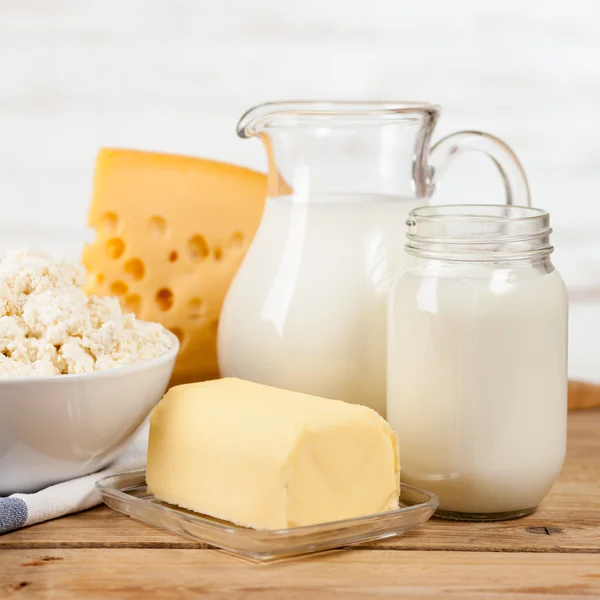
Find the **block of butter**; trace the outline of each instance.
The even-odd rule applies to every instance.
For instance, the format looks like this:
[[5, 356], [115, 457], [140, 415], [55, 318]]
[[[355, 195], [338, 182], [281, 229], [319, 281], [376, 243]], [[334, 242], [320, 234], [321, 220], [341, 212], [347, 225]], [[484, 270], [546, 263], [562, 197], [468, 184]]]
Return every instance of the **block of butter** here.
[[399, 493], [399, 461], [397, 440], [390, 426], [380, 415], [370, 408], [283, 390], [232, 378], [172, 387], [151, 414], [147, 470], [148, 490], [163, 501], [254, 529], [277, 529], [308, 525], [368, 515], [398, 508]]

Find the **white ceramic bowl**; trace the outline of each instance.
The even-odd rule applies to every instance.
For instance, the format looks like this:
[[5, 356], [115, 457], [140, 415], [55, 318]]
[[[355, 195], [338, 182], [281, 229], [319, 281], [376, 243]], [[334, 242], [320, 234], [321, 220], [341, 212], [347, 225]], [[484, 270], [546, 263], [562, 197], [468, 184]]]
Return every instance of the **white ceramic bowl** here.
[[55, 483], [95, 472], [110, 463], [124, 448], [148, 415], [164, 394], [171, 376], [179, 346], [177, 338], [173, 336], [174, 346], [169, 352], [155, 359], [117, 368], [85, 374], [0, 379], [0, 496], [18, 492], [33, 492]]

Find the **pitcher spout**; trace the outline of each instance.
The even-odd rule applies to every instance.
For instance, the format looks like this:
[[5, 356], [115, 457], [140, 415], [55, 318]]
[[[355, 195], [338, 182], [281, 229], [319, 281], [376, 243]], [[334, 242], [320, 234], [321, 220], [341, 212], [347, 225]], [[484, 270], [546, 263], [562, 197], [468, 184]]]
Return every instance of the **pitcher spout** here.
[[437, 105], [418, 101], [405, 102], [383, 101], [281, 101], [260, 104], [248, 110], [240, 119], [237, 126], [237, 134], [243, 138], [254, 137], [270, 125], [305, 125], [312, 119], [329, 119], [333, 117], [370, 120], [382, 118], [386, 120], [397, 119], [405, 120], [416, 114], [424, 114], [435, 124], [441, 108]]
[[268, 160], [268, 196], [275, 197], [293, 194], [296, 200], [326, 194], [375, 194], [407, 198], [424, 197], [427, 192], [425, 165], [430, 136], [437, 121], [440, 109], [435, 105], [422, 102], [317, 101], [285, 101], [261, 104], [247, 111], [241, 118], [237, 127], [237, 134], [243, 138], [258, 137], [264, 144]]
[[285, 107], [288, 102], [268, 102], [253, 107], [244, 113], [238, 122], [236, 130], [239, 137], [244, 138], [248, 138], [256, 136], [263, 130], [271, 115], [279, 111], [279, 107]]

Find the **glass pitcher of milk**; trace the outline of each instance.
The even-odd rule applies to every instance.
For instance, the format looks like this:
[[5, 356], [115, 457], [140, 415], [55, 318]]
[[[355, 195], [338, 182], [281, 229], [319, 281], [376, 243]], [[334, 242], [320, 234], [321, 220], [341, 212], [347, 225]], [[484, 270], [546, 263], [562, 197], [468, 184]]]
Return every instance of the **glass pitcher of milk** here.
[[431, 135], [441, 112], [438, 106], [417, 102], [304, 102], [267, 103], [247, 111], [237, 126], [241, 138], [258, 137], [265, 146], [269, 164], [267, 198], [261, 224], [226, 297], [221, 314], [218, 335], [218, 354], [221, 376], [232, 376], [296, 391], [367, 405], [386, 416], [386, 303], [391, 280], [404, 263], [404, 228], [409, 210], [427, 203], [441, 175], [455, 156], [468, 149], [483, 152], [497, 165], [505, 184], [507, 204], [529, 205], [527, 177], [514, 153], [499, 139], [481, 132], [462, 132], [449, 135], [430, 148]]

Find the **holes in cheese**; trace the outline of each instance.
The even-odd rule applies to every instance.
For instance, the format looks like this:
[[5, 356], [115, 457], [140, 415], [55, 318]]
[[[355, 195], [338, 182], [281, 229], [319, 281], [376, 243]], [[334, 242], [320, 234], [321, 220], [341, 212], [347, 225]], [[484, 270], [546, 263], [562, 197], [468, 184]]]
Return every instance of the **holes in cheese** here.
[[145, 266], [142, 260], [134, 258], [127, 261], [124, 266], [124, 270], [129, 276], [135, 280], [139, 280], [143, 279], [145, 272]]
[[232, 234], [231, 239], [232, 245], [236, 247], [240, 247], [243, 243], [244, 239], [244, 234], [240, 231], [236, 231]]
[[122, 239], [118, 238], [112, 238], [107, 242], [106, 246], [106, 250], [108, 257], [114, 260], [119, 259], [123, 254], [125, 249], [125, 245]]
[[142, 297], [138, 294], [130, 294], [125, 297], [123, 303], [123, 308], [125, 312], [130, 312], [139, 315], [142, 307]]
[[[102, 295], [109, 293], [111, 284], [118, 281], [128, 284], [128, 292], [118, 296], [124, 310], [132, 311], [141, 319], [160, 322], [169, 329], [180, 328], [185, 341], [179, 353], [172, 384], [218, 378], [216, 335], [219, 314], [228, 287], [259, 225], [267, 190], [266, 175], [245, 168], [197, 158], [131, 150], [102, 149], [97, 158], [93, 195], [88, 220], [97, 237], [84, 248], [83, 261], [89, 275], [85, 288], [87, 293]], [[143, 277], [135, 278], [140, 270], [131, 267], [131, 260], [140, 260], [144, 267]], [[111, 253], [106, 252], [110, 241]], [[98, 279], [100, 273], [106, 278]]]
[[187, 245], [189, 257], [194, 261], [203, 260], [210, 255], [210, 250], [207, 242], [203, 235], [193, 235], [189, 240]]
[[111, 294], [118, 296], [121, 296], [127, 293], [129, 288], [125, 282], [118, 280], [111, 284], [110, 289]]
[[117, 231], [119, 223], [118, 215], [114, 212], [106, 212], [100, 219], [102, 230], [109, 235], [114, 235]]
[[151, 232], [155, 237], [160, 238], [165, 236], [166, 232], [166, 221], [162, 216], [152, 215], [148, 220], [148, 226]]
[[221, 247], [220, 246], [216, 246], [214, 249], [214, 256], [215, 260], [220, 261], [223, 257], [223, 251]]
[[205, 311], [204, 304], [201, 298], [197, 297], [191, 297], [187, 304], [188, 308], [188, 315], [190, 319], [200, 319], [205, 315]]
[[168, 288], [161, 288], [156, 294], [156, 301], [161, 311], [165, 311], [169, 310], [173, 304], [173, 295], [172, 291]]

